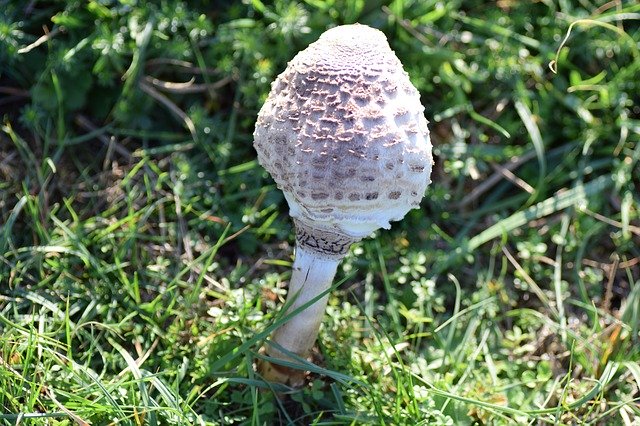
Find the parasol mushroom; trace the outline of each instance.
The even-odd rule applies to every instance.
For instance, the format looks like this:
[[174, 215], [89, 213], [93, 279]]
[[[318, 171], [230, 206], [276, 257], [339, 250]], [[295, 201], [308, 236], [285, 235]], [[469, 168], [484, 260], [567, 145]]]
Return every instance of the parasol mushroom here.
[[[259, 162], [271, 175], [287, 200], [296, 230], [296, 254], [287, 297], [288, 313], [320, 298], [275, 331], [270, 340], [287, 351], [302, 357], [307, 357], [316, 340], [337, 266], [351, 245], [380, 228], [390, 229], [390, 221], [401, 220], [410, 209], [418, 208], [429, 182], [433, 162], [429, 134], [419, 95], [382, 32], [365, 25], [356, 24], [335, 27], [322, 34], [318, 40], [296, 55], [272, 84], [271, 91], [257, 118], [254, 140]], [[297, 386], [304, 382], [304, 372], [265, 361], [257, 367], [266, 380]], [[265, 352], [272, 357], [291, 361], [291, 356], [269, 344]]]

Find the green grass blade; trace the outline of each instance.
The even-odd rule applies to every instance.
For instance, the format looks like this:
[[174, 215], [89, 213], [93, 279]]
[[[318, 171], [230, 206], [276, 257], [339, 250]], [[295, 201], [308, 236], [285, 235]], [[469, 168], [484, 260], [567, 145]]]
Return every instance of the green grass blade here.
[[545, 200], [530, 207], [523, 211], [517, 212], [493, 225], [470, 239], [467, 246], [467, 251], [472, 251], [489, 241], [508, 233], [532, 220], [539, 219], [572, 206], [576, 206], [585, 201], [589, 197], [601, 192], [613, 184], [611, 177], [610, 175], [600, 176], [589, 182], [561, 192]]

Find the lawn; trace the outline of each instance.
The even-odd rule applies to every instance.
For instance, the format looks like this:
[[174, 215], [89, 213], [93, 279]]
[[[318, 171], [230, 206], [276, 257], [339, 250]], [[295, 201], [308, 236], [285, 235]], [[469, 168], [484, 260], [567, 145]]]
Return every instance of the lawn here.
[[[0, 425], [168, 424], [467, 425], [475, 424], [640, 425], [640, 5], [633, 1], [551, 0], [534, 1], [338, 0], [272, 1], [0, 0]], [[332, 26], [356, 22], [382, 29], [420, 93], [431, 131], [435, 160], [432, 182], [419, 210], [412, 210], [404, 220], [354, 245], [340, 266], [316, 347], [308, 364], [308, 384], [299, 390], [264, 382], [254, 369], [265, 339], [282, 322], [281, 307], [291, 273], [295, 236], [285, 199], [256, 158], [252, 136], [256, 118], [273, 81], [292, 57]]]

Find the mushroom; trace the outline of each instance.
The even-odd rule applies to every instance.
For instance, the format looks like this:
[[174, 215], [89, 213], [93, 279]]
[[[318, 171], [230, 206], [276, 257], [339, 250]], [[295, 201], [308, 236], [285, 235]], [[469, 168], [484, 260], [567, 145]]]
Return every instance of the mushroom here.
[[[272, 84], [270, 93], [257, 118], [254, 140], [259, 162], [271, 175], [287, 200], [296, 231], [296, 253], [286, 304], [288, 313], [309, 305], [275, 331], [270, 340], [278, 345], [267, 345], [265, 351], [269, 356], [292, 362], [292, 358], [279, 348], [303, 358], [307, 357], [317, 337], [328, 298], [328, 293], [340, 261], [347, 253], [350, 246], [380, 228], [390, 229], [390, 221], [400, 221], [410, 209], [418, 208], [430, 180], [432, 158], [430, 138], [419, 95], [382, 32], [365, 25], [356, 24], [336, 27], [324, 32], [319, 39], [297, 54]], [[297, 386], [303, 384], [305, 372], [262, 360], [257, 368], [266, 380]]]

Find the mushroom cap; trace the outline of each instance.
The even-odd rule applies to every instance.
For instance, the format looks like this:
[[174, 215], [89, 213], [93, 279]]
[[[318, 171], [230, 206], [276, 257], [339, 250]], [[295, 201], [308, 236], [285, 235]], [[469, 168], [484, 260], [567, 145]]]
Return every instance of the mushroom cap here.
[[382, 32], [365, 25], [356, 24], [335, 27], [322, 34], [319, 39], [297, 54], [272, 84], [270, 94], [259, 113], [254, 134], [254, 143], [259, 162], [271, 175], [286, 197], [296, 225], [336, 233], [358, 241], [380, 227], [388, 229], [391, 221], [401, 220], [410, 209], [417, 208], [429, 183], [433, 160], [428, 128], [419, 95]]

